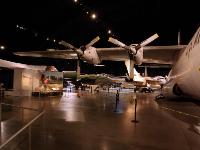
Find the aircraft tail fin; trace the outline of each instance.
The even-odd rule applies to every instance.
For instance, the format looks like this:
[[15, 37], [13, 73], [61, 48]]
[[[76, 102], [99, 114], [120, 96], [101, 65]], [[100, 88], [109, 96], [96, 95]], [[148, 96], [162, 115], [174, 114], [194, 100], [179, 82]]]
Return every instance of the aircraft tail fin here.
[[193, 36], [188, 45], [189, 47], [190, 45], [189, 49], [192, 49], [193, 48], [200, 43], [200, 27], [199, 27]]

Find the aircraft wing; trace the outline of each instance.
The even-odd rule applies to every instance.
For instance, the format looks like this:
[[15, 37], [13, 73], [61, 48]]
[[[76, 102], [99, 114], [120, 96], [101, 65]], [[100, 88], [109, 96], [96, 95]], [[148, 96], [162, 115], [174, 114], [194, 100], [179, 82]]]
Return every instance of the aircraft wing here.
[[[174, 60], [174, 57], [183, 49], [185, 49], [186, 45], [174, 45], [172, 46], [147, 46], [143, 47], [144, 55], [143, 63], [148, 63], [167, 64], [173, 64]], [[50, 50], [46, 51], [35, 51], [21, 52], [17, 52], [14, 54], [21, 56], [40, 57], [56, 58], [65, 59], [78, 59], [77, 54], [72, 50]], [[99, 56], [101, 60], [123, 61], [129, 59], [129, 55], [126, 50], [120, 47], [113, 47], [109, 48], [98, 48], [96, 49]]]
[[[174, 60], [174, 58], [181, 50], [186, 48], [187, 45], [173, 45], [171, 46], [147, 46], [143, 47], [143, 51], [144, 51], [143, 55], [144, 59], [143, 58], [143, 63], [148, 63], [167, 64], [173, 64]], [[123, 61], [129, 59], [129, 55], [126, 50], [120, 47], [114, 47], [112, 48], [97, 48], [97, 52], [101, 60], [108, 60], [119, 61]]]
[[78, 59], [77, 54], [72, 50], [48, 50], [46, 51], [35, 51], [19, 52], [18, 52], [13, 53], [19, 56], [23, 56], [38, 57], [44, 57], [53, 58], [68, 59]]

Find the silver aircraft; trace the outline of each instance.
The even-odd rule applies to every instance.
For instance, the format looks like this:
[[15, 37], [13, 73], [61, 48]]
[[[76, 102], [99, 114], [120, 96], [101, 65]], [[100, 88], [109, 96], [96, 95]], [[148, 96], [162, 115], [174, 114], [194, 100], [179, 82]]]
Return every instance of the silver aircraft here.
[[[16, 55], [24, 56], [47, 57], [57, 58], [72, 59], [78, 59], [78, 57], [84, 59], [90, 63], [97, 64], [104, 60], [120, 61], [124, 61], [128, 70], [129, 75], [134, 81], [134, 64], [148, 63], [167, 64], [171, 64], [172, 68], [168, 76], [166, 84], [163, 87], [162, 91], [165, 96], [189, 96], [198, 99], [200, 99], [200, 65], [200, 27], [194, 35], [188, 45], [181, 45], [159, 46], [145, 46], [157, 38], [159, 35], [155, 34], [146, 40], [139, 44], [132, 44], [128, 46], [114, 38], [109, 38], [109, 42], [111, 42], [120, 47], [100, 48], [96, 48], [91, 46], [100, 39], [93, 40], [88, 47], [87, 45], [84, 49], [71, 47], [64, 42], [61, 42], [62, 45], [66, 46], [67, 50], [42, 51], [40, 52], [36, 51], [30, 52], [17, 52]], [[79, 54], [78, 49], [80, 52]]]

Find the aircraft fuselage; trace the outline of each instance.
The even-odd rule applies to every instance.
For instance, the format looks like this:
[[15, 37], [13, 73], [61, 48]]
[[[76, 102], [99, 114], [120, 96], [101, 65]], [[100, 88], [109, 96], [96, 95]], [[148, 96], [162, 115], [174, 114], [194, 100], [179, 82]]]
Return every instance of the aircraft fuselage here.
[[200, 99], [200, 56], [199, 58], [200, 52], [200, 28], [199, 28], [186, 48], [186, 49], [181, 50], [180, 52], [175, 58], [176, 63], [173, 65], [172, 69], [169, 74], [168, 79], [168, 83], [164, 86], [163, 91], [164, 95], [178, 95], [176, 96], [185, 95], [190, 96], [197, 99]]

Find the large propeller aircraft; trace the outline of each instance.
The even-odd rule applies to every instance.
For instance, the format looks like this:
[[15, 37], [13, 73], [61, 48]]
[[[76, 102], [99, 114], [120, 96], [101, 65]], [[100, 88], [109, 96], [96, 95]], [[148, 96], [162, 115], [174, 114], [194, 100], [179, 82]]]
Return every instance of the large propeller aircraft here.
[[[132, 44], [128, 46], [121, 42], [113, 38], [109, 37], [109, 42], [111, 42], [118, 46], [119, 47], [100, 48], [96, 48], [92, 46], [100, 39], [98, 36], [86, 45], [79, 48], [77, 48], [74, 46], [64, 41], [58, 43], [62, 45], [67, 48], [64, 50], [60, 50], [52, 49], [45, 51], [36, 51], [20, 52], [16, 52], [15, 54], [20, 56], [43, 57], [55, 58], [66, 59], [77, 59], [77, 60], [81, 59], [86, 61], [89, 63], [93, 64], [97, 64], [102, 63], [100, 62], [104, 60], [119, 61], [124, 61], [128, 71], [129, 78], [130, 82], [134, 80], [134, 64], [150, 63], [165, 64], [173, 64], [174, 60], [175, 59], [172, 59], [176, 53], [176, 52], [185, 47], [184, 45], [166, 46], [145, 46], [159, 37], [156, 33], [139, 44]], [[77, 77], [80, 73], [80, 70], [79, 63], [77, 63]]]
[[[130, 76], [130, 80], [133, 80], [134, 76], [134, 69], [133, 71], [134, 64], [141, 64], [143, 61], [143, 47], [145, 46], [157, 38], [158, 38], [158, 34], [154, 34], [154, 35], [147, 39], [141, 43], [136, 45], [132, 45], [128, 46], [117, 40], [109, 37], [109, 41], [121, 47], [107, 48], [96, 48], [92, 46], [101, 39], [100, 38], [99, 35], [86, 45], [79, 48], [76, 47], [71, 44], [64, 41], [59, 42], [59, 44], [64, 46], [67, 49], [63, 50], [50, 49], [46, 51], [37, 51], [21, 52], [17, 52], [14, 54], [21, 56], [43, 57], [57, 58], [66, 59], [77, 59], [77, 72], [80, 72], [79, 65], [79, 61], [80, 59], [84, 60], [89, 63], [95, 65], [100, 64], [102, 60], [123, 61], [125, 61], [125, 64], [128, 70], [129, 76]], [[80, 73], [76, 74], [79, 75]]]
[[[84, 47], [85, 51], [80, 48], [78, 49], [67, 44], [63, 42], [60, 43], [71, 49], [71, 51], [67, 50], [61, 51], [62, 50], [49, 51], [35, 52], [37, 51], [31, 52], [19, 52], [15, 54], [17, 55], [24, 56], [45, 57], [71, 59], [75, 58], [78, 59], [77, 56], [78, 55], [84, 59], [91, 63], [99, 63], [103, 60], [124, 61], [129, 71], [129, 77], [133, 69], [133, 64], [149, 63], [164, 64], [169, 64], [173, 65], [168, 77], [166, 84], [163, 87], [163, 94], [166, 96], [189, 96], [200, 100], [200, 84], [199, 86], [200, 80], [199, 76], [200, 74], [200, 61], [199, 57], [200, 43], [200, 27], [191, 40], [188, 45], [182, 45], [160, 46], [145, 46], [157, 38], [157, 33], [141, 43], [136, 45], [132, 45], [128, 46], [121, 42], [113, 38], [109, 38], [109, 41], [119, 46], [120, 47], [102, 48], [96, 48], [90, 49], [93, 44], [97, 41], [97, 39], [92, 42], [88, 46]], [[96, 53], [93, 55], [88, 55], [91, 53]], [[73, 57], [75, 53], [77, 57]], [[97, 60], [99, 61], [92, 61]], [[88, 53], [85, 52], [88, 51]]]
[[[154, 35], [148, 38], [139, 44], [132, 44], [128, 46], [121, 42], [113, 38], [109, 38], [109, 41], [120, 47], [100, 48], [96, 48], [92, 46], [101, 38], [97, 37], [95, 38], [90, 42], [86, 45], [79, 48], [77, 48], [74, 46], [64, 41], [58, 43], [66, 47], [68, 49], [62, 50], [58, 50], [52, 49], [45, 51], [37, 51], [21, 52], [17, 52], [14, 54], [21, 56], [44, 57], [54, 58], [69, 59], [78, 59], [76, 60], [82, 59], [88, 62], [88, 63], [97, 64], [101, 63], [102, 60], [120, 61], [124, 61], [128, 71], [130, 81], [134, 80], [134, 64], [148, 63], [165, 64], [174, 64], [177, 62], [176, 57], [180, 52], [184, 50], [186, 46], [184, 45], [161, 46], [148, 46], [146, 45], [150, 43], [157, 38], [158, 38], [158, 34], [154, 34]], [[77, 66], [77, 77], [80, 73], [80, 69], [78, 65]], [[177, 88], [177, 83], [176, 86]]]

